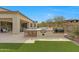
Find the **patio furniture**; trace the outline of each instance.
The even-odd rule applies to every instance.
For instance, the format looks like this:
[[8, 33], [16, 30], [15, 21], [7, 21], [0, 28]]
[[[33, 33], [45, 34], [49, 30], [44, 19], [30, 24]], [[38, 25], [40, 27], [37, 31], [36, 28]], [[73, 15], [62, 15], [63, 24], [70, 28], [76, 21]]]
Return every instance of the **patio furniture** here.
[[40, 31], [42, 34], [42, 36], [45, 36], [46, 30], [40, 30]]

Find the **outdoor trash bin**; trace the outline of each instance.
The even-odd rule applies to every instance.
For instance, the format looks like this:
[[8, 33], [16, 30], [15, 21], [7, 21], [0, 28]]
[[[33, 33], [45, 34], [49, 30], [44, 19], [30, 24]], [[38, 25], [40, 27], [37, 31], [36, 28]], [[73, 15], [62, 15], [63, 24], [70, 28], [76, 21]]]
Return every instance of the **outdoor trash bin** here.
[[37, 31], [35, 30], [25, 30], [24, 32], [24, 36], [27, 37], [37, 37]]

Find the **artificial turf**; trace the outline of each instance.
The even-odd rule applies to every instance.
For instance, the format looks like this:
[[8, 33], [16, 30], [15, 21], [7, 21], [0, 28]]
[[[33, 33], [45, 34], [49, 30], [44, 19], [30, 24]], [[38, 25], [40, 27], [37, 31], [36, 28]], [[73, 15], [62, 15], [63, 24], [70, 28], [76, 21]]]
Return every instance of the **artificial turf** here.
[[34, 43], [0, 43], [0, 51], [3, 52], [79, 52], [79, 46], [78, 46], [75, 44], [71, 42], [65, 41], [37, 41]]

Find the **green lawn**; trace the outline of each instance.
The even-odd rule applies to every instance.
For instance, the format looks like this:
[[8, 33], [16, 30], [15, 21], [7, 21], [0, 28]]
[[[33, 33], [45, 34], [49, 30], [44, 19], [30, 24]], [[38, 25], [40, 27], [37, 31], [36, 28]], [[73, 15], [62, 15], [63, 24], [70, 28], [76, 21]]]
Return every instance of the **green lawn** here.
[[74, 51], [72, 52], [79, 51], [79, 46], [78, 46], [71, 42], [66, 42], [68, 41], [64, 42], [66, 41], [58, 41], [60, 42], [56, 41], [37, 41], [37, 42], [33, 44], [32, 42], [32, 44], [28, 43], [30, 44], [20, 43], [0, 43], [0, 51], [6, 52], [9, 51], [22, 52], [67, 52], [65, 51], [69, 52], [67, 51], [71, 52]]

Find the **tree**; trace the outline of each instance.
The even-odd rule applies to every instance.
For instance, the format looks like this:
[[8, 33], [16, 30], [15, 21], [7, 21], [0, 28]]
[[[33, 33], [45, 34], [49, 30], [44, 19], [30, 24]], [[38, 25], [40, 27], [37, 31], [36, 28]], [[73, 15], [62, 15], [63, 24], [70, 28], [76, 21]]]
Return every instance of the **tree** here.
[[46, 22], [48, 27], [52, 27], [53, 25], [53, 19], [48, 19]]
[[57, 16], [53, 18], [56, 28], [60, 27], [64, 28], [64, 22], [65, 18], [62, 16]]
[[40, 22], [42, 23], [38, 23], [38, 27], [46, 27], [47, 26], [46, 22]]
[[62, 16], [57, 16], [53, 18], [51, 18], [45, 21], [38, 24], [39, 27], [63, 27], [63, 22], [65, 18]]

